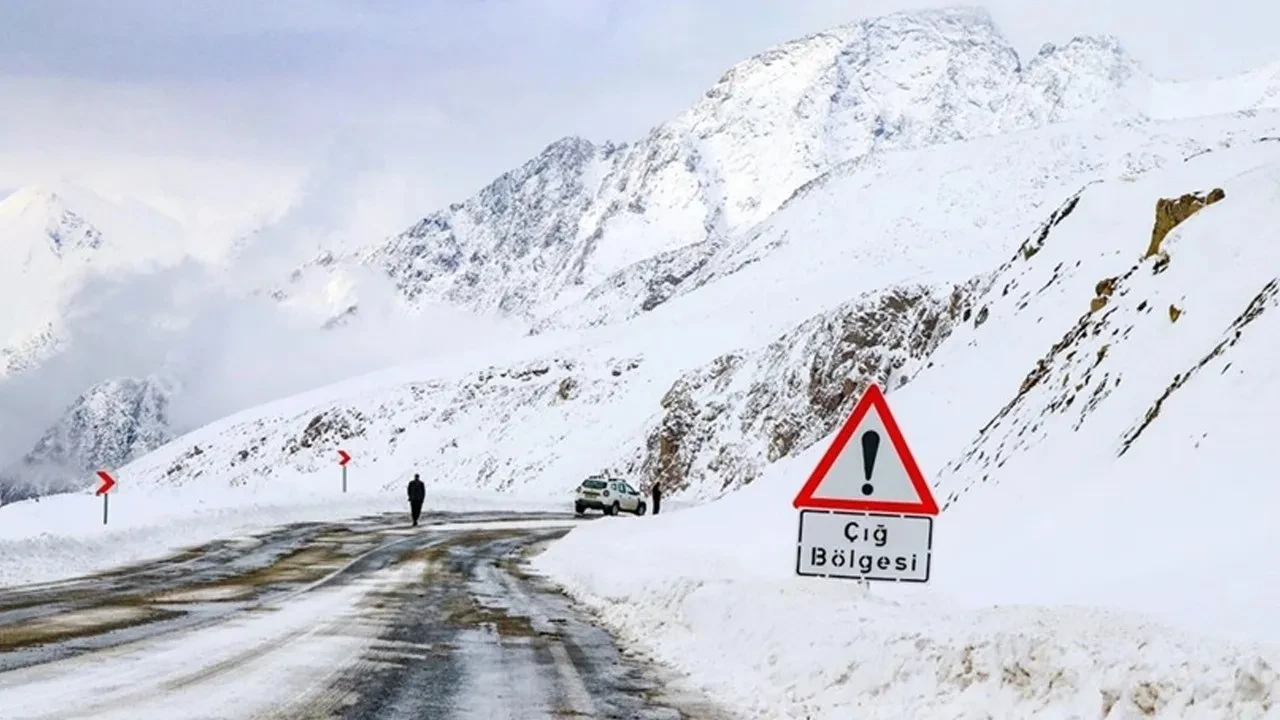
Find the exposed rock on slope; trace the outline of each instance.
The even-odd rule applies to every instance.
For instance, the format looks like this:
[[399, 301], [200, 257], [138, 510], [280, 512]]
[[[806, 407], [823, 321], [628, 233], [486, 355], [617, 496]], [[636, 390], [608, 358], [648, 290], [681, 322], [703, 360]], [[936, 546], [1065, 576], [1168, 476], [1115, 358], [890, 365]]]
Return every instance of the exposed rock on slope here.
[[[1231, 367], [1230, 352], [1242, 339], [1274, 333], [1255, 322], [1280, 300], [1268, 250], [1229, 239], [1249, 236], [1274, 209], [1272, 191], [1280, 154], [1247, 147], [1224, 153], [1223, 167], [1251, 167], [1269, 157], [1272, 163], [1229, 178], [1231, 182], [1207, 194], [1189, 193], [1176, 200], [1161, 199], [1157, 204], [1155, 230], [1150, 240], [1134, 232], [1127, 247], [1091, 255], [1078, 249], [1098, 237], [1117, 237], [1116, 228], [1151, 228], [1150, 202], [1139, 195], [1145, 188], [1167, 186], [1170, 180], [1158, 178], [1124, 190], [1112, 183], [1091, 187], [1068, 203], [1076, 210], [1035, 245], [1031, 259], [1022, 252], [998, 271], [992, 291], [978, 302], [991, 309], [987, 328], [965, 333], [977, 349], [1018, 327], [1028, 336], [1044, 335], [1058, 322], [1059, 333], [1032, 363], [1006, 401], [986, 421], [969, 444], [944, 469], [938, 480], [949, 506], [974, 486], [1008, 475], [1005, 464], [1034, 456], [1051, 437], [1059, 448], [1077, 433], [1100, 433], [1110, 447], [1110, 460], [1128, 455], [1192, 378], [1223, 374]], [[1173, 173], [1197, 183], [1216, 178], [1211, 155]], [[1192, 213], [1229, 195], [1240, 199], [1224, 202], [1212, 220], [1181, 225]], [[1198, 319], [1184, 327], [1188, 298], [1194, 298]], [[1159, 247], [1156, 254], [1144, 253], [1149, 243]], [[1084, 291], [1095, 296], [1086, 309]], [[1073, 317], [1069, 298], [1077, 297]], [[1116, 257], [1132, 259], [1116, 266]], [[1116, 196], [1130, 199], [1118, 206]]]
[[494, 489], [522, 486], [562, 487], [601, 464], [602, 451], [643, 433], [645, 414], [618, 412], [648, 396], [644, 362], [639, 357], [596, 357], [589, 354], [575, 359], [553, 357], [502, 368], [488, 368], [451, 380], [423, 381], [359, 390], [315, 404], [299, 405], [286, 401], [199, 430], [152, 453], [122, 471], [135, 483], [180, 485], [195, 481], [240, 486], [279, 482], [332, 467], [339, 446], [355, 455], [351, 482], [395, 486], [404, 482], [401, 475], [419, 470], [428, 483]]
[[[896, 386], [909, 380], [957, 323], [975, 321], [971, 299], [986, 286], [982, 279], [953, 287], [909, 286], [868, 294], [808, 321], [765, 346], [727, 354], [707, 366], [675, 377], [641, 357], [555, 357], [471, 373], [457, 380], [396, 385], [286, 412], [266, 408], [256, 417], [211, 426], [142, 459], [127, 469], [132, 483], [182, 484], [205, 476], [236, 486], [313, 472], [331, 464], [338, 447], [392, 468], [420, 470], [431, 483], [498, 489], [521, 487], [565, 489], [585, 474], [605, 470], [623, 473], [645, 487], [656, 478], [697, 495], [714, 495], [751, 481], [765, 464], [808, 447], [838, 423], [869, 378]], [[392, 486], [403, 480], [360, 468]]]
[[1220, 188], [1216, 188], [1208, 193], [1187, 193], [1175, 199], [1161, 198], [1156, 205], [1156, 216], [1150, 243], [1144, 257], [1150, 257], [1159, 253], [1161, 243], [1170, 231], [1202, 208], [1225, 198], [1225, 192]]
[[697, 483], [703, 493], [728, 490], [753, 481], [765, 464], [802, 451], [837, 428], [871, 380], [891, 389], [907, 383], [956, 324], [973, 318], [972, 299], [986, 289], [986, 278], [947, 288], [910, 286], [869, 294], [805, 323], [760, 350], [727, 354], [681, 377], [662, 399], [663, 414], [625, 471], [645, 488], [659, 481], [670, 491], [682, 491]]

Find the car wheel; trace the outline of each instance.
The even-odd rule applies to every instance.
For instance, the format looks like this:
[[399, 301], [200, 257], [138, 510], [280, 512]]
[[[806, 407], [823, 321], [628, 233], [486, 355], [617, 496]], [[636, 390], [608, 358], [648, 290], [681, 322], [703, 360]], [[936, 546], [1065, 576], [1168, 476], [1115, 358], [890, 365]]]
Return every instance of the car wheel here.
[[575, 510], [575, 514], [580, 516], [584, 514], [585, 509], [581, 503], [575, 503], [574, 510]]
[[640, 502], [637, 506], [635, 513], [638, 516], [643, 516], [646, 512], [647, 508], [645, 502]]
[[612, 506], [611, 506], [609, 514], [615, 516], [619, 515], [620, 508], [619, 503], [615, 500]]

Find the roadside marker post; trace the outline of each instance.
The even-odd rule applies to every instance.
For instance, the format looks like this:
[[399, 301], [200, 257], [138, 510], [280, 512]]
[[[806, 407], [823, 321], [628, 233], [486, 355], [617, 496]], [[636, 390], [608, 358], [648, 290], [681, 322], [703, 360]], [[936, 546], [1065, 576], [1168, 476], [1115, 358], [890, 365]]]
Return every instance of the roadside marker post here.
[[939, 512], [938, 506], [878, 385], [871, 383], [793, 501], [793, 507], [800, 511], [795, 573], [804, 576], [899, 582], [927, 582], [930, 576], [934, 518]]
[[342, 491], [345, 495], [347, 491], [347, 465], [350, 461], [351, 457], [345, 450], [339, 449], [339, 463], [342, 473]]
[[108, 521], [109, 497], [108, 493], [116, 484], [115, 479], [106, 470], [98, 470], [97, 475], [100, 480], [100, 484], [95, 493], [103, 498], [103, 524], [107, 525]]

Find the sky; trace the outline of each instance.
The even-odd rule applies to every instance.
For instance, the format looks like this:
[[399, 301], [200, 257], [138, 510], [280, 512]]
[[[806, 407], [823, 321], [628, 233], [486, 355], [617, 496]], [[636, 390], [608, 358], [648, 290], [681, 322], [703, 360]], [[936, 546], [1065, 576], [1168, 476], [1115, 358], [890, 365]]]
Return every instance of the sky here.
[[[390, 233], [443, 204], [463, 199], [503, 171], [519, 164], [562, 135], [579, 134], [594, 140], [631, 140], [693, 103], [731, 64], [778, 42], [867, 16], [937, 4], [905, 0], [324, 0], [5, 0], [0, 9], [0, 192], [26, 184], [70, 179], [106, 194], [138, 196], [184, 221], [218, 234], [237, 231], [277, 209], [313, 175], [333, 176], [336, 162], [345, 172], [325, 190], [345, 205], [330, 211], [349, 233]], [[1211, 7], [1189, 0], [1063, 0], [994, 0], [986, 5], [1021, 53], [1078, 33], [1114, 33], [1156, 73], [1173, 77], [1232, 73], [1280, 58], [1269, 28], [1280, 26], [1280, 3], [1228, 0]]]

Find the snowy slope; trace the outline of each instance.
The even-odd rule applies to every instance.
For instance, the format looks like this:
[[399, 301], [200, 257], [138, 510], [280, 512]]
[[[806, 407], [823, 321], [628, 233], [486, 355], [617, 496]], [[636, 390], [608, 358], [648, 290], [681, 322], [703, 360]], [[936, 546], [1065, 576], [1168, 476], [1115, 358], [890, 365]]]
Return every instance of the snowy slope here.
[[[1269, 112], [1252, 117], [1208, 118], [1158, 122], [1139, 119], [1063, 123], [1040, 129], [955, 144], [946, 148], [877, 153], [833, 169], [795, 193], [773, 216], [750, 231], [725, 241], [708, 241], [638, 263], [612, 276], [583, 299], [537, 324], [540, 331], [630, 319], [705, 286], [736, 276], [696, 301], [701, 308], [711, 307], [708, 295], [719, 295], [738, 312], [778, 313], [776, 304], [785, 297], [793, 322], [848, 298], [849, 288], [874, 287], [929, 274], [943, 274], [954, 281], [992, 268], [1011, 240], [1025, 236], [1064, 193], [1100, 177], [1136, 174], [1233, 141], [1250, 141], [1277, 131], [1277, 113]], [[804, 297], [797, 297], [794, 278], [819, 278], [842, 275], [845, 283], [806, 283]]]
[[[741, 261], [741, 247], [724, 247], [746, 236], [792, 199], [839, 174], [877, 164], [884, 151], [920, 148], [1070, 122], [1140, 124], [1147, 118], [1184, 119], [1278, 106], [1275, 67], [1238, 77], [1173, 83], [1152, 77], [1111, 37], [1078, 37], [1060, 45], [1049, 44], [1024, 63], [983, 9], [952, 8], [877, 17], [785, 43], [735, 65], [691, 108], [634, 143], [597, 145], [578, 137], [560, 139], [525, 164], [503, 175], [473, 198], [430, 215], [402, 233], [361, 252], [321, 258], [303, 268], [294, 280], [316, 284], [315, 276], [344, 276], [363, 263], [386, 271], [410, 302], [433, 300], [530, 319], [540, 327], [577, 327], [617, 321], [648, 310], [707, 274]], [[762, 244], [778, 242], [777, 233], [755, 232]]]
[[[1280, 114], [1080, 127], [1071, 124], [922, 151], [887, 154], [866, 176], [853, 172], [798, 197], [765, 224], [779, 241], [735, 240], [725, 246], [743, 263], [710, 268], [701, 284], [630, 320], [581, 332], [556, 329], [508, 346], [501, 355], [479, 350], [331, 387], [250, 410], [192, 433], [121, 471], [142, 486], [205, 483], [258, 486], [324, 468], [339, 445], [397, 471], [386, 478], [390, 484], [414, 467], [445, 487], [527, 488], [537, 492], [563, 492], [585, 473], [606, 469], [627, 473], [642, 487], [660, 478], [693, 497], [711, 497], [756, 478], [762, 466], [801, 451], [828, 430], [853, 401], [844, 382], [854, 356], [867, 376], [909, 378], [954, 324], [977, 312], [973, 292], [1017, 245], [1037, 233], [1068, 195], [1101, 178], [1131, 179], [1144, 170], [1182, 165], [1182, 159], [1280, 130]], [[331, 432], [302, 443], [317, 416]], [[936, 328], [935, 337], [921, 336], [921, 327]]]
[[1234, 77], [1211, 79], [1197, 79], [1151, 83], [1146, 92], [1143, 103], [1143, 113], [1154, 118], [1184, 117], [1190, 114], [1214, 114], [1263, 109], [1274, 109], [1280, 106], [1280, 61]]
[[[1279, 540], [1272, 517], [1278, 498], [1270, 477], [1269, 419], [1280, 396], [1271, 369], [1280, 334], [1280, 263], [1271, 220], [1280, 206], [1280, 142], [1263, 141], [1218, 150], [1132, 178], [1103, 180], [1069, 197], [998, 269], [971, 322], [958, 326], [930, 357], [930, 365], [888, 399], [945, 510], [936, 522], [932, 582], [914, 587], [797, 578], [794, 574], [796, 515], [789, 502], [831, 438], [769, 468], [761, 480], [714, 503], [656, 518], [622, 519], [577, 529], [536, 562], [600, 612], [604, 621], [646, 650], [690, 673], [749, 717], [1102, 717], [1257, 718], [1273, 716], [1280, 659], [1280, 576], [1266, 559]], [[1157, 200], [1219, 189], [1225, 194], [1176, 226], [1149, 257]], [[624, 573], [578, 563], [583, 553], [604, 543], [625, 557], [681, 559], [665, 563], [628, 563]]]
[[[821, 314], [768, 344], [712, 358], [707, 347], [680, 354], [620, 354], [621, 344], [562, 348], [553, 355], [453, 376], [410, 382], [390, 373], [385, 380], [345, 384], [242, 413], [185, 436], [123, 468], [120, 476], [139, 486], [192, 484], [260, 488], [325, 471], [340, 447], [376, 466], [389, 487], [398, 487], [413, 470], [434, 486], [563, 493], [585, 475], [603, 470], [626, 473], [642, 486], [660, 478], [691, 496], [711, 496], [754, 479], [761, 465], [809, 444], [826, 428], [853, 401], [843, 377], [851, 370], [906, 381], [967, 311], [980, 280], [952, 287], [914, 286], [869, 294]], [[708, 366], [685, 369], [703, 360]]]

